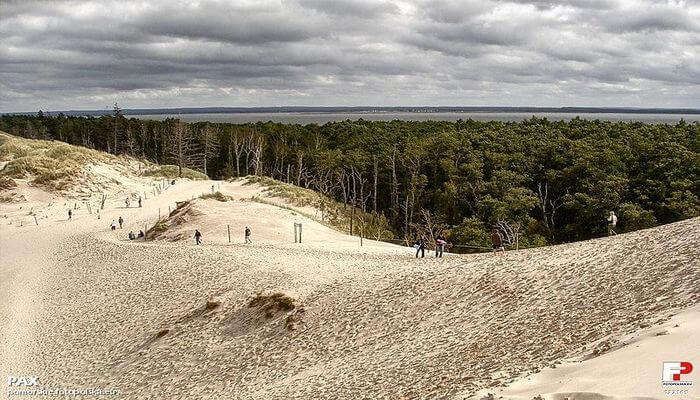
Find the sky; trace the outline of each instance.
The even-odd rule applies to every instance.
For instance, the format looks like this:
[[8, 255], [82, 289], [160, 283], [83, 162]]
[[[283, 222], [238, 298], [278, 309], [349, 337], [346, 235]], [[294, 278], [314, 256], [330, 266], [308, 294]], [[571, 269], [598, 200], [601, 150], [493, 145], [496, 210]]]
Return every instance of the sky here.
[[700, 0], [507, 0], [331, 0], [180, 1], [176, 0], [64, 1], [0, 0], [0, 112], [111, 108], [116, 101], [123, 108], [287, 106], [342, 106], [363, 105], [386, 106], [495, 106], [700, 107]]

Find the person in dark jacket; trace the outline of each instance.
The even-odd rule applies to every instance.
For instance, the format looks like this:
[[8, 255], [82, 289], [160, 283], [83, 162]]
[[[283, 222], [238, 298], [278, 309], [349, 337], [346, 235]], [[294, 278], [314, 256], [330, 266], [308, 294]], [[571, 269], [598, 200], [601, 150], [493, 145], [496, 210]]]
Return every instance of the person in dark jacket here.
[[500, 251], [504, 253], [505, 251], [503, 244], [503, 238], [501, 233], [498, 229], [494, 228], [492, 231], [490, 238], [491, 238], [493, 250], [494, 253]]
[[195, 232], [194, 237], [196, 241], [196, 244], [199, 245], [201, 244], [201, 241], [202, 235], [199, 230], [196, 229]]
[[424, 258], [425, 254], [425, 240], [422, 236], [418, 238], [414, 247], [416, 248], [416, 257], [417, 259], [420, 252], [421, 254], [421, 258]]

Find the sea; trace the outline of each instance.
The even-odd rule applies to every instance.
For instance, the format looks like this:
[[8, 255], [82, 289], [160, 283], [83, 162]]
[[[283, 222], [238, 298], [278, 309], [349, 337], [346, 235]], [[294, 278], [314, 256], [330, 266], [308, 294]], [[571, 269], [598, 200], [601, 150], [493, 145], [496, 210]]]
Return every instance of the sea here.
[[612, 121], [635, 121], [649, 123], [665, 123], [674, 124], [682, 120], [689, 122], [700, 121], [700, 114], [661, 114], [609, 113], [550, 113], [504, 112], [371, 112], [282, 112], [262, 113], [247, 112], [243, 113], [155, 114], [132, 116], [140, 119], [159, 120], [170, 118], [179, 118], [184, 121], [193, 122], [199, 121], [235, 123], [239, 124], [272, 121], [281, 123], [302, 124], [302, 125], [315, 123], [320, 125], [329, 122], [349, 120], [389, 121], [394, 120], [419, 121], [453, 121], [471, 119], [481, 121], [519, 121], [535, 117], [553, 120], [570, 120], [578, 116], [582, 119]]

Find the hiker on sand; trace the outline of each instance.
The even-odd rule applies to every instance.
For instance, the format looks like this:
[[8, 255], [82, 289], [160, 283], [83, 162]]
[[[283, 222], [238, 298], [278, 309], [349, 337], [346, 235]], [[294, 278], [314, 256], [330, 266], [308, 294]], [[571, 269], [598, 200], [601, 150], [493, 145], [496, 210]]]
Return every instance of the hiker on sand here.
[[252, 244], [251, 238], [251, 231], [249, 227], [247, 226], [246, 225], [244, 235], [245, 233], [245, 244]]
[[505, 251], [503, 244], [503, 238], [501, 233], [498, 229], [494, 228], [492, 232], [490, 237], [492, 242], [493, 250], [494, 253], [501, 251], [504, 255]]
[[123, 227], [123, 225], [124, 221], [122, 217], [120, 216], [118, 220], [119, 224], [119, 228], [122, 229]]
[[447, 242], [445, 240], [442, 236], [438, 236], [436, 240], [436, 244], [435, 255], [436, 258], [442, 258], [445, 246]]
[[117, 227], [117, 223], [116, 220], [113, 220], [111, 224], [111, 230], [114, 231], [115, 231]]
[[72, 211], [70, 208], [68, 211], [68, 220], [71, 220], [72, 218]]
[[196, 228], [195, 232], [194, 237], [196, 241], [196, 244], [199, 245], [201, 244], [201, 240], [202, 234]]
[[138, 207], [141, 208], [142, 206], [142, 199], [139, 195], [138, 202]]
[[416, 258], [418, 258], [419, 253], [422, 253], [421, 258], [424, 258], [425, 254], [425, 240], [422, 236], [418, 238], [414, 247], [416, 248]]
[[610, 211], [608, 218], [607, 216], [608, 228], [608, 234], [609, 236], [614, 235], [616, 234], [615, 230], [617, 222], [617, 217], [613, 211]]

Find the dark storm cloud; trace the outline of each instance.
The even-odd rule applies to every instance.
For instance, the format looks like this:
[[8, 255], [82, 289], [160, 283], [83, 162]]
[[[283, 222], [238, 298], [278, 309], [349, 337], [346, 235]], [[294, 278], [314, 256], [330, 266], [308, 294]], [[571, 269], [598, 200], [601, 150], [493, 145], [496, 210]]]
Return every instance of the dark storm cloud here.
[[561, 1], [515, 0], [255, 0], [234, 2], [219, 0], [185, 1], [3, 1], [0, 13], [0, 111], [102, 107], [117, 100], [127, 107], [166, 107], [182, 105], [244, 105], [457, 104], [696, 106], [700, 103], [699, 60], [700, 4], [694, 1], [628, 0], [565, 0]]

